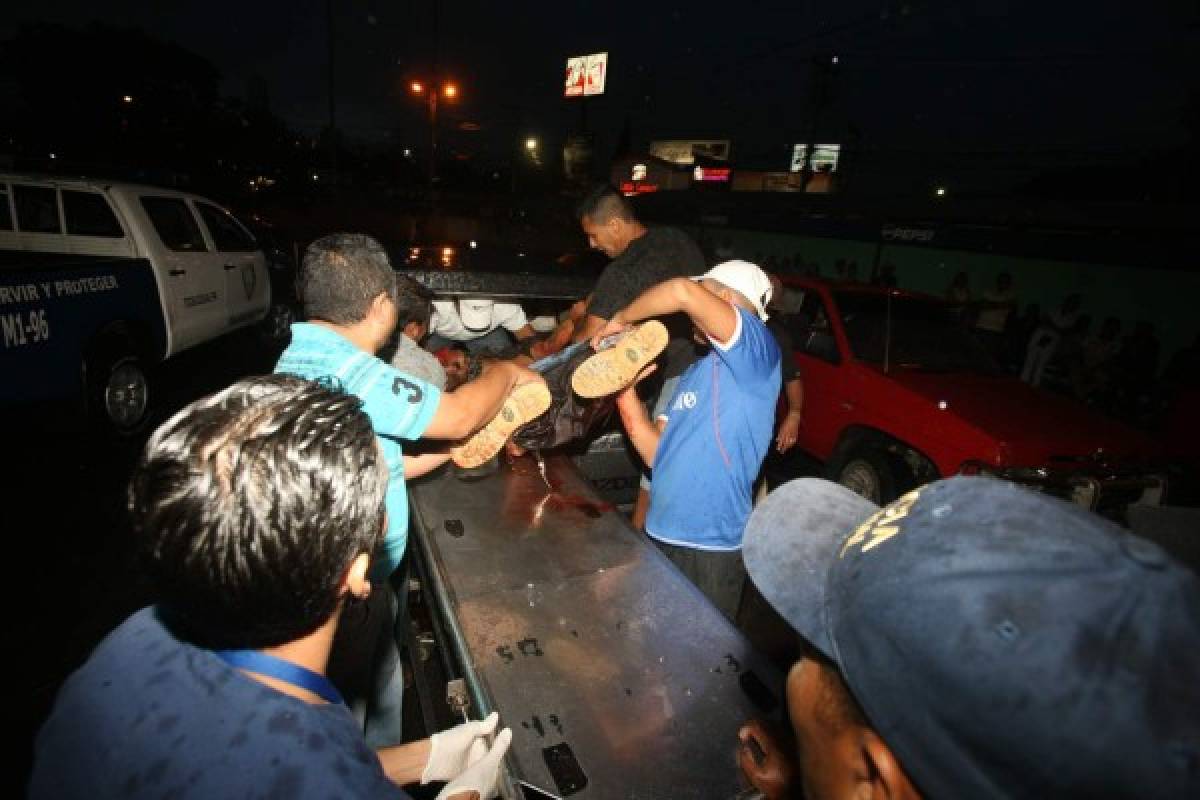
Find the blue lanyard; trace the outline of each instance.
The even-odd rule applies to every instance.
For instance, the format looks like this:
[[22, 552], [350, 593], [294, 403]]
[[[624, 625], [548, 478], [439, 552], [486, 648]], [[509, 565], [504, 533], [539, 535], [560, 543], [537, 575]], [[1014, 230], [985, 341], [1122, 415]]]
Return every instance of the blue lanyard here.
[[233, 667], [246, 670], [270, 677], [312, 692], [331, 704], [345, 704], [339, 692], [327, 678], [300, 665], [254, 650], [219, 650], [213, 652], [220, 659]]

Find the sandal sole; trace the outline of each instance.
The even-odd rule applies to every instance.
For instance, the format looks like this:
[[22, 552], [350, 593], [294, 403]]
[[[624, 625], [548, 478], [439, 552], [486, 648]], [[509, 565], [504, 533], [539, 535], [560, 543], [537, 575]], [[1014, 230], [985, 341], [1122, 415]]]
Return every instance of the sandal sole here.
[[642, 370], [656, 358], [666, 347], [669, 337], [666, 327], [658, 320], [651, 320], [642, 324], [615, 343], [612, 347], [594, 354], [577, 367], [571, 378], [573, 390], [582, 398], [596, 398], [615, 394], [632, 384]]
[[506, 399], [495, 417], [460, 446], [451, 449], [451, 458], [456, 465], [465, 468], [479, 467], [498, 453], [509, 438], [517, 429], [545, 413], [551, 403], [551, 393], [544, 383], [534, 382], [516, 386]]

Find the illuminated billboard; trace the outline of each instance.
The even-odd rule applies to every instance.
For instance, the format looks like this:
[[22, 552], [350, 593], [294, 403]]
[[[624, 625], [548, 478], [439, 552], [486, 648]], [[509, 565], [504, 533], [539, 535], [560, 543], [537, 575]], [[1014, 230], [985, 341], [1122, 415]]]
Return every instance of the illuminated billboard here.
[[710, 183], [729, 183], [731, 175], [731, 169], [727, 167], [708, 167], [696, 166], [693, 172], [693, 178], [695, 182]]
[[651, 155], [666, 161], [683, 166], [692, 166], [695, 162], [696, 155], [708, 159], [725, 161], [729, 160], [730, 146], [730, 140], [657, 140], [650, 143], [649, 151]]
[[627, 181], [621, 183], [620, 188], [621, 193], [628, 197], [640, 194], [651, 193], [659, 191], [659, 186], [656, 184]]
[[607, 52], [568, 58], [566, 68], [566, 76], [564, 96], [568, 98], [604, 94], [607, 66]]
[[[840, 144], [814, 144], [810, 164], [811, 169], [815, 172], [826, 170], [833, 172], [837, 171], [840, 154]], [[790, 171], [799, 172], [803, 170], [806, 153], [808, 148], [807, 144], [794, 144]]]

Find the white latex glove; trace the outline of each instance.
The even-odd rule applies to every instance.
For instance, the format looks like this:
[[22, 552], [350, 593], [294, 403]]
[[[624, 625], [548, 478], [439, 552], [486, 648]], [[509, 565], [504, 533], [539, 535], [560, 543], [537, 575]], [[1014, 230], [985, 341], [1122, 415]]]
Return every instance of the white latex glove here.
[[430, 754], [421, 778], [421, 785], [436, 781], [448, 781], [458, 776], [487, 752], [487, 742], [485, 737], [490, 736], [496, 729], [498, 722], [498, 713], [492, 712], [485, 720], [467, 722], [432, 736]]
[[497, 796], [500, 767], [502, 761], [511, 743], [512, 735], [511, 729], [505, 727], [496, 737], [489, 751], [478, 761], [469, 767], [460, 775], [445, 786], [435, 800], [449, 800], [457, 795], [469, 796], [471, 792], [477, 792], [480, 800], [490, 800]]

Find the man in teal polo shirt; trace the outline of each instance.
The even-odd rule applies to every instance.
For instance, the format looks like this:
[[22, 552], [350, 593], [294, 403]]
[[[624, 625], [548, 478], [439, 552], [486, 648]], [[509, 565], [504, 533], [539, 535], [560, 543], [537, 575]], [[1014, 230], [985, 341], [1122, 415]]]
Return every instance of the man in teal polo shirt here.
[[[398, 606], [387, 581], [403, 558], [409, 529], [405, 480], [423, 475], [454, 457], [459, 464], [465, 452], [474, 462], [495, 455], [514, 428], [545, 410], [550, 395], [540, 375], [512, 363], [497, 362], [486, 367], [480, 377], [451, 392], [443, 392], [427, 382], [394, 369], [375, 355], [388, 341], [397, 324], [396, 277], [385, 251], [375, 239], [362, 234], [340, 233], [321, 238], [307, 248], [300, 272], [300, 292], [307, 321], [292, 326], [292, 338], [274, 371], [332, 384], [361, 398], [386, 458], [389, 476], [385, 503], [388, 516], [387, 532], [370, 575], [375, 588], [369, 610], [353, 620], [343, 620], [345, 647], [334, 646], [335, 662], [340, 654], [365, 651], [365, 657], [347, 658], [346, 681], [374, 683], [370, 698], [352, 697], [373, 710], [366, 722], [366, 739], [371, 746], [386, 746], [399, 741], [402, 681], [392, 624]], [[425, 438], [468, 441], [452, 450], [407, 455], [401, 443]], [[381, 654], [371, 656], [373, 641]], [[377, 673], [374, 679], [363, 675], [364, 670]], [[358, 694], [339, 685], [346, 695]]]
[[274, 371], [332, 383], [361, 398], [388, 460], [389, 480], [386, 504], [389, 517], [387, 536], [371, 576], [377, 580], [387, 578], [400, 562], [406, 545], [408, 520], [405, 478], [416, 478], [450, 459], [449, 451], [405, 456], [401, 442], [422, 439], [460, 440], [470, 436], [496, 417], [518, 384], [545, 385], [541, 375], [506, 361], [490, 364], [478, 379], [447, 393], [416, 377], [397, 371], [375, 355], [387, 342], [397, 323], [394, 271], [382, 246], [368, 235], [340, 233], [324, 237], [311, 244], [305, 253], [300, 277], [302, 301], [307, 322], [293, 325], [291, 342], [280, 358]]

